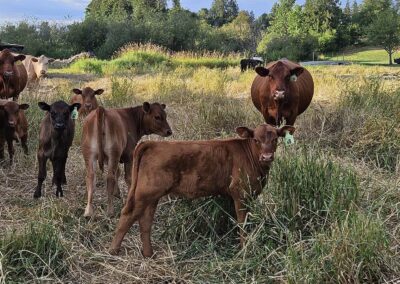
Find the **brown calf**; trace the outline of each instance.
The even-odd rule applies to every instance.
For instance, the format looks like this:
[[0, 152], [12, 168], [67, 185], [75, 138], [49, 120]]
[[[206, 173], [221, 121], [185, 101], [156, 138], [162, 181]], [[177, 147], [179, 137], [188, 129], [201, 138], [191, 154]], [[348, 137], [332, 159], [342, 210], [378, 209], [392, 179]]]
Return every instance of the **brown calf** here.
[[119, 196], [117, 180], [119, 173], [118, 163], [124, 163], [125, 175], [125, 180], [129, 188], [131, 181], [132, 159], [133, 151], [136, 145], [143, 135], [156, 134], [165, 137], [170, 136], [172, 132], [166, 118], [165, 105], [157, 103], [150, 104], [146, 101], [143, 105], [131, 108], [115, 109], [105, 109], [100, 106], [97, 110], [90, 113], [84, 121], [81, 148], [84, 157], [87, 173], [86, 180], [88, 199], [87, 206], [84, 215], [88, 217], [93, 215], [93, 207], [92, 203], [95, 181], [95, 167], [97, 159], [100, 168], [103, 172], [104, 162], [108, 164], [107, 184], [108, 204], [108, 214], [113, 215], [113, 195]]
[[27, 72], [25, 68], [22, 63], [17, 64], [17, 62], [25, 59], [25, 55], [14, 55], [7, 49], [0, 52], [0, 98], [11, 98], [15, 101], [17, 100], [19, 95], [23, 90], [26, 86], [27, 82]]
[[0, 160], [4, 160], [4, 148], [5, 142], [7, 142], [10, 161], [11, 165], [13, 162], [14, 151], [13, 141], [16, 140], [20, 141], [20, 142], [25, 154], [28, 154], [27, 140], [28, 136], [28, 123], [24, 111], [29, 108], [29, 104], [19, 104], [15, 102], [6, 100], [0, 100]]
[[266, 68], [257, 66], [256, 71], [258, 75], [254, 80], [251, 89], [251, 94], [252, 100], [257, 109], [262, 113], [266, 122], [275, 125], [280, 125], [285, 118], [287, 125], [294, 125], [296, 118], [307, 109], [311, 102], [314, 91], [314, 84], [310, 73], [298, 64], [285, 59], [272, 62], [268, 64]]
[[57, 197], [63, 197], [63, 192], [61, 184], [66, 184], [65, 167], [68, 155], [68, 152], [74, 137], [74, 122], [71, 117], [71, 113], [75, 107], [79, 109], [81, 104], [75, 104], [69, 105], [63, 101], [58, 101], [50, 105], [44, 102], [39, 102], [38, 104], [41, 109], [47, 112], [47, 113], [40, 125], [39, 144], [37, 155], [39, 167], [38, 180], [38, 184], [34, 193], [34, 198], [38, 198], [42, 196], [42, 184], [46, 177], [46, 164], [48, 159], [51, 160], [53, 167], [53, 184], [55, 183], [57, 187], [56, 194]]
[[[143, 255], [150, 258], [153, 254], [150, 238], [150, 233], [154, 215], [159, 199], [164, 196], [170, 194], [178, 195], [188, 198], [196, 198], [208, 196], [223, 195], [233, 199], [236, 211], [238, 223], [244, 223], [246, 214], [246, 210], [244, 201], [248, 195], [257, 196], [262, 190], [266, 183], [268, 173], [276, 150], [278, 138], [284, 136], [286, 131], [293, 133], [295, 129], [291, 126], [285, 126], [279, 129], [269, 125], [262, 125], [252, 130], [245, 127], [240, 127], [235, 130], [243, 139], [215, 140], [207, 141], [166, 142], [146, 141], [137, 146], [134, 153], [134, 168], [132, 174], [134, 181], [130, 189], [126, 203], [122, 210], [121, 215], [111, 247], [111, 253], [118, 253], [124, 236], [135, 221], [139, 220], [141, 238], [143, 245]], [[240, 231], [241, 242], [243, 246], [245, 233]]]
[[101, 95], [104, 91], [103, 89], [99, 89], [95, 90], [89, 87], [85, 87], [85, 88], [81, 90], [79, 89], [75, 89], [71, 90], [76, 94], [72, 97], [70, 104], [76, 103], [80, 103], [81, 104], [81, 108], [79, 110], [79, 117], [83, 118], [87, 116], [90, 112], [96, 109], [97, 109], [98, 105], [97, 98], [96, 100], [96, 95]]

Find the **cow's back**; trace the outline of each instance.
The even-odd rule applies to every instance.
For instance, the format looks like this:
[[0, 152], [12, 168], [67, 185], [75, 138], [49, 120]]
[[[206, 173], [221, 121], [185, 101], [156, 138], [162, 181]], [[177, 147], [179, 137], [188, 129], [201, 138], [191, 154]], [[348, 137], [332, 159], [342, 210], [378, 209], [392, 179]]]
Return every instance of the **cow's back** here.
[[35, 81], [37, 78], [37, 76], [35, 72], [32, 60], [33, 56], [29, 55], [26, 55], [26, 57], [23, 61], [23, 66], [24, 64], [27, 74], [27, 79], [30, 81]]
[[314, 84], [313, 79], [309, 71], [305, 69], [304, 69], [303, 73], [299, 76], [296, 82], [297, 85], [299, 90], [299, 99], [298, 114], [302, 113], [307, 109], [310, 104], [313, 97], [314, 91]]

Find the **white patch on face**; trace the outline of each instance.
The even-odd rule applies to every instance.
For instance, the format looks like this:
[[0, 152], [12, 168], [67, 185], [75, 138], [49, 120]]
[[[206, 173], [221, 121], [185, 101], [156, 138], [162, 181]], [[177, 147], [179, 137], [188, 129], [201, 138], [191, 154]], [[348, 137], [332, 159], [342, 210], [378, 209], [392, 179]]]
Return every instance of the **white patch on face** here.
[[45, 56], [42, 55], [36, 59], [38, 59], [38, 62], [32, 62], [35, 72], [36, 76], [39, 78], [46, 76], [48, 70], [49, 58], [48, 58]]

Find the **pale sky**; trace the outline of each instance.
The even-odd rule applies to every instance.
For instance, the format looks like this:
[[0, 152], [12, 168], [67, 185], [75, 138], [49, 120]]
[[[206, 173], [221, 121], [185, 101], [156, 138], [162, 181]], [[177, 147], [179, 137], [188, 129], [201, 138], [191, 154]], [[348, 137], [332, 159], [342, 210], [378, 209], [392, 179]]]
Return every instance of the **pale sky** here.
[[[91, 0], [0, 0], [0, 23], [9, 22], [13, 22], [21, 20], [39, 21], [43, 20], [69, 22], [75, 21], [83, 19], [85, 8], [90, 1]], [[277, 0], [238, 0], [239, 8], [243, 10], [253, 11], [256, 16], [258, 16], [265, 12], [269, 12], [272, 6]], [[202, 8], [209, 8], [213, 0], [181, 0], [181, 5], [185, 8], [193, 11], [197, 11]], [[302, 4], [305, 0], [297, 0], [298, 4]]]

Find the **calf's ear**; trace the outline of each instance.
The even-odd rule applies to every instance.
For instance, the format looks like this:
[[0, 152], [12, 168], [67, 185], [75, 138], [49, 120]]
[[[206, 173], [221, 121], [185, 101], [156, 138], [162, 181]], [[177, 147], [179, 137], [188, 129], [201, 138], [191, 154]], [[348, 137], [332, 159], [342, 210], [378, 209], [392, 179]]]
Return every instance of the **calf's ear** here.
[[104, 91], [104, 89], [98, 89], [94, 92], [95, 94], [96, 95], [101, 95]]
[[48, 61], [48, 63], [51, 63], [55, 61], [55, 59], [53, 58], [49, 58]]
[[269, 72], [269, 70], [263, 67], [259, 66], [260, 67], [256, 67], [255, 72], [256, 70], [256, 73], [262, 77], [264, 77], [268, 76]]
[[19, 107], [20, 110], [25, 110], [29, 108], [29, 104], [20, 104]]
[[301, 75], [303, 73], [304, 69], [303, 67], [297, 67], [291, 70], [291, 75], [296, 75], [297, 77]]
[[149, 112], [151, 107], [149, 103], [148, 102], [144, 102], [143, 105], [143, 109], [145, 113], [148, 113]]
[[47, 103], [43, 102], [39, 102], [38, 104], [39, 108], [45, 111], [50, 111], [50, 107]]
[[70, 105], [69, 108], [70, 112], [71, 112], [75, 109], [73, 108], [77, 108], [77, 110], [79, 110], [81, 106], [81, 104], [79, 103], [74, 103]]
[[254, 132], [253, 130], [246, 127], [237, 127], [236, 129], [236, 133], [242, 138], [254, 138]]
[[36, 63], [37, 61], [38, 63], [38, 59], [34, 57], [33, 58], [32, 56], [31, 61]]
[[164, 109], [166, 109], [166, 105], [165, 104], [161, 104], [162, 109], [166, 110]]
[[292, 136], [295, 130], [295, 127], [287, 125], [284, 126], [280, 127], [282, 128], [277, 129], [277, 132], [278, 136], [283, 137], [286, 135], [286, 132], [289, 132]]
[[82, 91], [79, 89], [75, 88], [71, 91], [74, 93], [80, 95], [78, 94], [82, 94]]
[[14, 60], [15, 62], [18, 61], [23, 61], [26, 57], [27, 56], [21, 54], [19, 55], [14, 56]]

